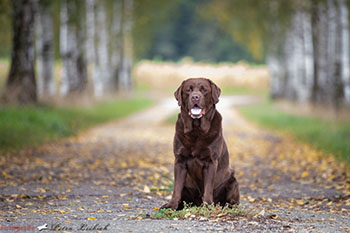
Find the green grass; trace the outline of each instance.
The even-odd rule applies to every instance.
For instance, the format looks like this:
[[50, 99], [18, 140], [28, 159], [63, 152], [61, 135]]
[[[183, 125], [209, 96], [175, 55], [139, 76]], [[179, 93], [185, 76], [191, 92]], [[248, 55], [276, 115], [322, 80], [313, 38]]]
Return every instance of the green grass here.
[[0, 107], [0, 153], [3, 152], [17, 150], [27, 147], [36, 146], [60, 138], [74, 135], [78, 132], [89, 127], [108, 121], [120, 118], [142, 109], [151, 105], [153, 101], [148, 99], [134, 98], [132, 99], [127, 99], [111, 101], [103, 103], [87, 108], [68, 108], [39, 105], [40, 106], [16, 107]]
[[197, 219], [201, 218], [205, 219], [226, 218], [230, 218], [238, 216], [249, 216], [253, 214], [247, 210], [243, 209], [243, 207], [239, 205], [230, 207], [228, 206], [222, 207], [219, 205], [210, 204], [212, 205], [205, 204], [198, 206], [194, 206], [184, 203], [184, 209], [176, 211], [171, 209], [161, 209], [155, 213], [150, 216], [151, 218], [160, 219]]
[[282, 131], [289, 134], [302, 141], [312, 144], [317, 148], [328, 153], [334, 154], [337, 158], [345, 161], [350, 165], [350, 121], [336, 121], [324, 120], [319, 118], [306, 116], [298, 116], [281, 111], [274, 107], [273, 104], [268, 101], [262, 104], [239, 107], [240, 112], [248, 119], [262, 126], [275, 130]]

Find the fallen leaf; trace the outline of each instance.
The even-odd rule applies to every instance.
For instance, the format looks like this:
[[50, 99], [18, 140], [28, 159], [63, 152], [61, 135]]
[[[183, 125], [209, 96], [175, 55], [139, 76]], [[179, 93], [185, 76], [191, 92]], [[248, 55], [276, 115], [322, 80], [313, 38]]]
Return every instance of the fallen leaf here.
[[305, 178], [309, 176], [309, 172], [308, 171], [304, 171], [301, 175], [301, 178]]
[[146, 185], [145, 184], [143, 191], [143, 192], [148, 193], [150, 193], [151, 192], [149, 187]]

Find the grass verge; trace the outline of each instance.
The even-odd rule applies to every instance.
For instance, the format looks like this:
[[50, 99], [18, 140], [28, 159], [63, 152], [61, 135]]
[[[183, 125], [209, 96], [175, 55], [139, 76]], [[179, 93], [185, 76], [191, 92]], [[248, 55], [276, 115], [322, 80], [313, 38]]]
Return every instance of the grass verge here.
[[350, 165], [350, 121], [336, 121], [324, 120], [319, 118], [306, 116], [298, 116], [278, 110], [271, 102], [267, 101], [263, 104], [244, 106], [239, 107], [239, 111], [248, 119], [262, 126], [287, 133], [302, 141], [309, 143], [315, 146], [316, 148], [328, 153], [334, 154], [337, 158], [345, 161]]
[[215, 204], [207, 205], [209, 204], [204, 204], [200, 206], [194, 206], [184, 203], [184, 208], [181, 210], [161, 209], [148, 217], [155, 219], [166, 219], [175, 220], [182, 219], [180, 220], [187, 219], [198, 219], [205, 220], [222, 218], [220, 219], [225, 220], [239, 216], [251, 216], [250, 211], [246, 210], [240, 205], [230, 207], [228, 206], [223, 207], [219, 205], [213, 205]]
[[36, 146], [60, 138], [74, 135], [78, 132], [89, 127], [108, 121], [124, 117], [132, 113], [140, 110], [151, 105], [153, 101], [148, 99], [135, 98], [131, 99], [127, 99], [111, 101], [103, 103], [87, 108], [68, 108], [48, 106], [41, 105], [37, 106], [19, 107], [0, 107], [0, 152], [15, 151], [30, 146]]

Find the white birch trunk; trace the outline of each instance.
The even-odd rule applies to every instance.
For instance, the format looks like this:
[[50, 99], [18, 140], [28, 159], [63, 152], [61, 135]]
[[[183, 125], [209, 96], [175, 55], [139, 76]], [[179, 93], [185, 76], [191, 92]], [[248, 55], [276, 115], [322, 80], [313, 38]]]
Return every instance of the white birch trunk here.
[[50, 1], [39, 1], [36, 22], [36, 39], [37, 61], [37, 87], [38, 95], [42, 97], [51, 97], [55, 95], [56, 89], [53, 70], [54, 66], [54, 59], [53, 36], [53, 30], [52, 15], [50, 9]]
[[120, 66], [121, 60], [122, 38], [122, 9], [123, 5], [122, 0], [116, 0], [118, 1], [114, 1], [114, 6], [113, 4], [114, 9], [113, 12], [114, 12], [112, 21], [111, 40], [111, 54], [110, 59], [111, 57], [111, 63], [110, 67], [111, 69], [110, 73], [112, 76], [113, 82], [115, 86], [118, 86], [118, 73]]
[[291, 100], [295, 101], [299, 99], [299, 88], [301, 88], [297, 86], [301, 83], [304, 74], [303, 65], [303, 40], [301, 32], [300, 23], [300, 14], [302, 14], [298, 11], [292, 16], [290, 28], [286, 36], [285, 44], [286, 64], [288, 64], [286, 68], [287, 81], [286, 86], [286, 97]]
[[327, 87], [328, 63], [328, 27], [328, 14], [327, 5], [325, 2], [321, 2], [314, 6], [313, 17], [313, 23], [312, 27], [313, 33], [313, 40], [314, 62], [314, 78], [312, 90], [312, 101], [315, 103], [325, 103], [328, 101], [327, 92], [329, 87]]
[[328, 30], [327, 34], [328, 36], [327, 41], [328, 39], [327, 50], [327, 77], [324, 88], [327, 99], [327, 104], [333, 106], [333, 100], [335, 93], [335, 81], [340, 74], [339, 74], [337, 65], [339, 56], [339, 50], [337, 45], [339, 41], [337, 37], [339, 35], [337, 32], [337, 13], [335, 3], [333, 0], [328, 0], [327, 2], [328, 8], [327, 6], [328, 20]]
[[349, 58], [350, 54], [349, 47], [349, 21], [348, 8], [345, 0], [339, 0], [339, 12], [341, 32], [341, 45], [342, 49], [341, 64], [341, 75], [344, 88], [343, 93], [344, 91], [344, 101], [346, 104], [350, 104], [350, 63]]
[[[285, 66], [286, 58], [284, 49], [285, 47], [285, 39], [283, 33], [282, 34], [283, 29], [280, 24], [278, 18], [278, 8], [275, 2], [269, 2], [271, 10], [270, 13], [273, 19], [271, 23], [270, 30], [271, 37], [267, 56], [267, 65], [269, 70], [270, 76], [270, 95], [273, 99], [285, 97], [285, 83], [287, 79]], [[281, 36], [274, 36], [279, 35]]]
[[71, 93], [84, 90], [86, 82], [86, 73], [85, 46], [85, 33], [84, 26], [82, 23], [82, 16], [78, 12], [82, 6], [73, 1], [69, 1], [65, 0], [67, 1], [62, 1], [61, 22], [61, 33], [60, 37], [61, 41], [61, 56], [63, 60], [62, 75], [62, 81], [61, 85], [60, 94], [64, 96]]
[[61, 4], [62, 4], [61, 8], [60, 17], [60, 53], [62, 60], [62, 69], [61, 80], [60, 93], [63, 97], [64, 96], [68, 93], [69, 88], [68, 79], [68, 70], [69, 68], [67, 59], [69, 59], [68, 54], [68, 15], [67, 2], [62, 0]]
[[96, 7], [96, 27], [99, 31], [98, 36], [96, 33], [96, 50], [97, 48], [96, 55], [96, 73], [94, 85], [94, 91], [96, 97], [101, 97], [106, 90], [110, 82], [109, 65], [108, 41], [108, 35], [106, 23], [106, 11], [103, 2], [100, 2]]
[[132, 58], [133, 54], [132, 41], [132, 37], [131, 33], [132, 27], [132, 21], [133, 1], [131, 0], [124, 0], [123, 3], [123, 15], [122, 32], [123, 41], [122, 54], [119, 72], [118, 79], [118, 89], [122, 91], [127, 91], [131, 89], [131, 76]]
[[87, 59], [88, 73], [93, 83], [93, 86], [94, 94], [96, 97], [98, 92], [96, 87], [98, 86], [97, 82], [99, 81], [97, 76], [96, 75], [96, 63], [95, 65], [96, 59], [96, 53], [95, 38], [96, 34], [95, 23], [95, 8], [96, 4], [95, 0], [87, 0], [86, 3], [86, 32], [87, 36], [86, 41], [86, 51]]
[[307, 10], [302, 12], [302, 19], [303, 41], [303, 55], [304, 53], [303, 59], [304, 65], [303, 63], [304, 69], [304, 79], [302, 83], [302, 87], [299, 100], [304, 101], [302, 102], [307, 102], [311, 99], [312, 89], [314, 77], [314, 68], [313, 47], [312, 32], [311, 15], [309, 11], [310, 10]]

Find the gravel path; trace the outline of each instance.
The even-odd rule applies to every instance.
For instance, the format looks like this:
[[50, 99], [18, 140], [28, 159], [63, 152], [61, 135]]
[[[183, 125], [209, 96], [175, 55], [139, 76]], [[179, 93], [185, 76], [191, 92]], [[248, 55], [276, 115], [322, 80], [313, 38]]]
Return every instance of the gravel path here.
[[231, 221], [221, 221], [220, 218], [205, 220], [158, 220], [147, 218], [147, 214], [151, 215], [170, 198], [171, 191], [173, 158], [172, 149], [172, 141], [174, 133], [174, 125], [165, 123], [165, 119], [179, 111], [176, 101], [172, 99], [165, 99], [155, 106], [122, 120], [102, 125], [87, 131], [73, 138], [67, 139], [17, 154], [0, 157], [0, 232], [14, 232], [18, 230], [28, 230], [39, 231], [36, 227], [48, 224], [46, 231], [57, 230], [69, 232], [214, 232], [350, 232], [350, 176], [344, 165], [304, 144], [298, 142], [288, 136], [264, 130], [248, 122], [237, 113], [233, 106], [254, 103], [260, 100], [250, 96], [229, 96], [221, 98], [218, 108], [224, 118], [223, 124], [225, 137], [231, 156], [231, 164], [235, 167], [238, 180], [241, 186], [242, 206], [259, 214], [248, 217], [239, 217]]

